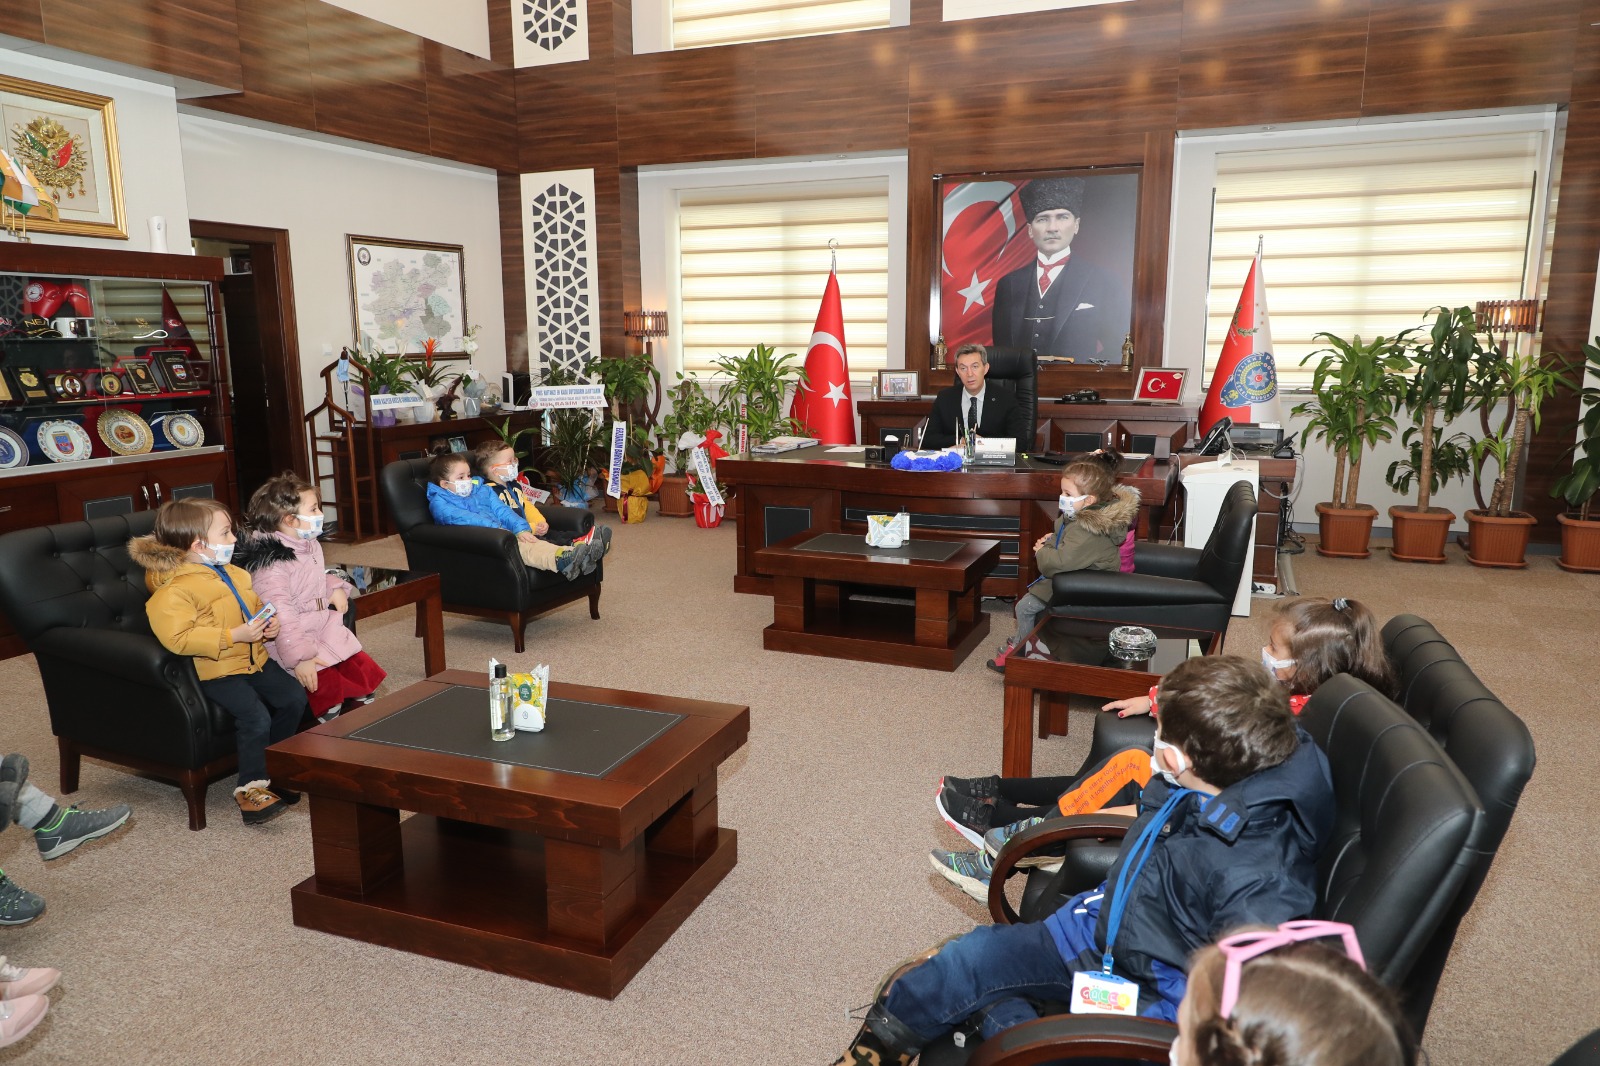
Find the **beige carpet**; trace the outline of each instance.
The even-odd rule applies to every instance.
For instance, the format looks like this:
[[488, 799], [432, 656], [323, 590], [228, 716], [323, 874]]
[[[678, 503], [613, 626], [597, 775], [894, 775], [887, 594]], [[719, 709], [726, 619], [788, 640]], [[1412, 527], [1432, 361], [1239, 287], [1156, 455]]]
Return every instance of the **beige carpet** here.
[[[722, 771], [720, 816], [739, 833], [739, 865], [615, 1002], [608, 1002], [293, 927], [287, 890], [312, 871], [304, 805], [261, 829], [242, 826], [224, 784], [212, 786], [207, 831], [189, 832], [177, 789], [89, 762], [76, 800], [89, 806], [127, 800], [136, 810], [128, 829], [47, 865], [18, 829], [0, 836], [0, 865], [50, 904], [33, 926], [0, 931], [0, 950], [20, 963], [58, 965], [66, 974], [38, 1033], [1, 1055], [17, 1063], [589, 1064], [828, 1063], [853, 1028], [844, 1011], [865, 1002], [880, 974], [898, 959], [984, 919], [982, 909], [929, 871], [926, 850], [958, 843], [933, 812], [932, 786], [940, 773], [992, 773], [999, 760], [1001, 686], [976, 654], [955, 675], [763, 652], [759, 630], [771, 619], [768, 600], [731, 592], [735, 530], [652, 516], [645, 525], [618, 529], [598, 623], [578, 604], [533, 623], [525, 662], [550, 661], [555, 678], [751, 705], [751, 741]], [[1600, 867], [1588, 796], [1600, 753], [1591, 715], [1600, 579], [1562, 573], [1544, 556], [1523, 573], [1476, 570], [1454, 549], [1448, 567], [1299, 557], [1301, 591], [1366, 599], [1383, 618], [1410, 609], [1437, 623], [1494, 689], [1529, 722], [1539, 747], [1540, 766], [1446, 973], [1427, 1042], [1435, 1066], [1545, 1063], [1596, 1021]], [[0, 661], [0, 702], [8, 726], [3, 745], [29, 753], [40, 786], [57, 784], [54, 742], [32, 658]], [[363, 623], [362, 639], [400, 687], [421, 677], [421, 655], [407, 611]], [[461, 616], [446, 617], [449, 665], [474, 669], [510, 651], [507, 629]], [[1091, 714], [1074, 712], [1071, 738], [1040, 742], [1037, 771], [1073, 770], [1087, 745]], [[1229, 648], [1254, 658], [1264, 629], [1258, 615], [1234, 623]], [[397, 541], [329, 553], [378, 562], [398, 558]], [[992, 643], [1013, 630], [998, 614]]]

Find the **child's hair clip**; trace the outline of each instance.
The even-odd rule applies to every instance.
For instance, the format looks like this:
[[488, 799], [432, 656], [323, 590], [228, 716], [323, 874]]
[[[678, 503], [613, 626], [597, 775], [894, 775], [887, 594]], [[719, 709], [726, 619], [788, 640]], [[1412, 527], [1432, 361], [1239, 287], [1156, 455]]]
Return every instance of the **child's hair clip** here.
[[1332, 607], [1337, 611], [1343, 612], [1348, 609], [1349, 603], [1347, 599], [1340, 597], [1332, 600]]

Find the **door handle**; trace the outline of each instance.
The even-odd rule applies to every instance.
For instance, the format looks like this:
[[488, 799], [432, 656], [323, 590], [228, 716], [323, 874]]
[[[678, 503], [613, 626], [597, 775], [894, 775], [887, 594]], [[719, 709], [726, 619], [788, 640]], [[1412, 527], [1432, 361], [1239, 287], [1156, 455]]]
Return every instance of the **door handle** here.
[[150, 493], [148, 487], [142, 485], [140, 486], [147, 511], [152, 506]]

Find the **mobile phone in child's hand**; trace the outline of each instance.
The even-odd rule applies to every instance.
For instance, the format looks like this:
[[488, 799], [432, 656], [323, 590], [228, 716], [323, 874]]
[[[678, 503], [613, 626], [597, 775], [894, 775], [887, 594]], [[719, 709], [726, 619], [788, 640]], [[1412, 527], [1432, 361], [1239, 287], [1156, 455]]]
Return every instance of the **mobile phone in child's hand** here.
[[253, 625], [260, 624], [264, 626], [268, 623], [277, 612], [275, 606], [270, 602], [265, 602], [262, 608], [248, 620], [248, 624]]

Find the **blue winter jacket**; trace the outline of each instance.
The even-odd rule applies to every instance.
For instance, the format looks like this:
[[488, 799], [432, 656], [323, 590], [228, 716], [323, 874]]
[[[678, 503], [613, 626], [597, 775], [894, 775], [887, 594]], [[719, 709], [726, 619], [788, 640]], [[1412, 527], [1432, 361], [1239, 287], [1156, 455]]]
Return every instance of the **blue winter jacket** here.
[[[1113, 952], [1114, 972], [1140, 984], [1140, 1014], [1173, 1021], [1185, 989], [1188, 961], [1193, 952], [1243, 923], [1273, 925], [1312, 914], [1317, 900], [1317, 860], [1331, 836], [1336, 804], [1327, 758], [1308, 734], [1298, 728], [1299, 748], [1283, 763], [1248, 777], [1212, 797], [1196, 792], [1180, 800], [1136, 880], [1125, 890], [1129, 897]], [[1115, 885], [1135, 840], [1170, 794], [1167, 784], [1157, 775], [1140, 795], [1140, 815], [1128, 832], [1121, 852], [1103, 884], [1091, 892], [1081, 893], [1044, 921], [1058, 948], [1072, 970], [1100, 970], [1110, 914], [1109, 887]]]
[[504, 529], [514, 533], [531, 532], [531, 527], [525, 518], [510, 509], [481, 479], [473, 478], [474, 488], [470, 496], [462, 497], [434, 482], [427, 484], [427, 496], [430, 512], [435, 522], [442, 525], [457, 525], [478, 526]]

